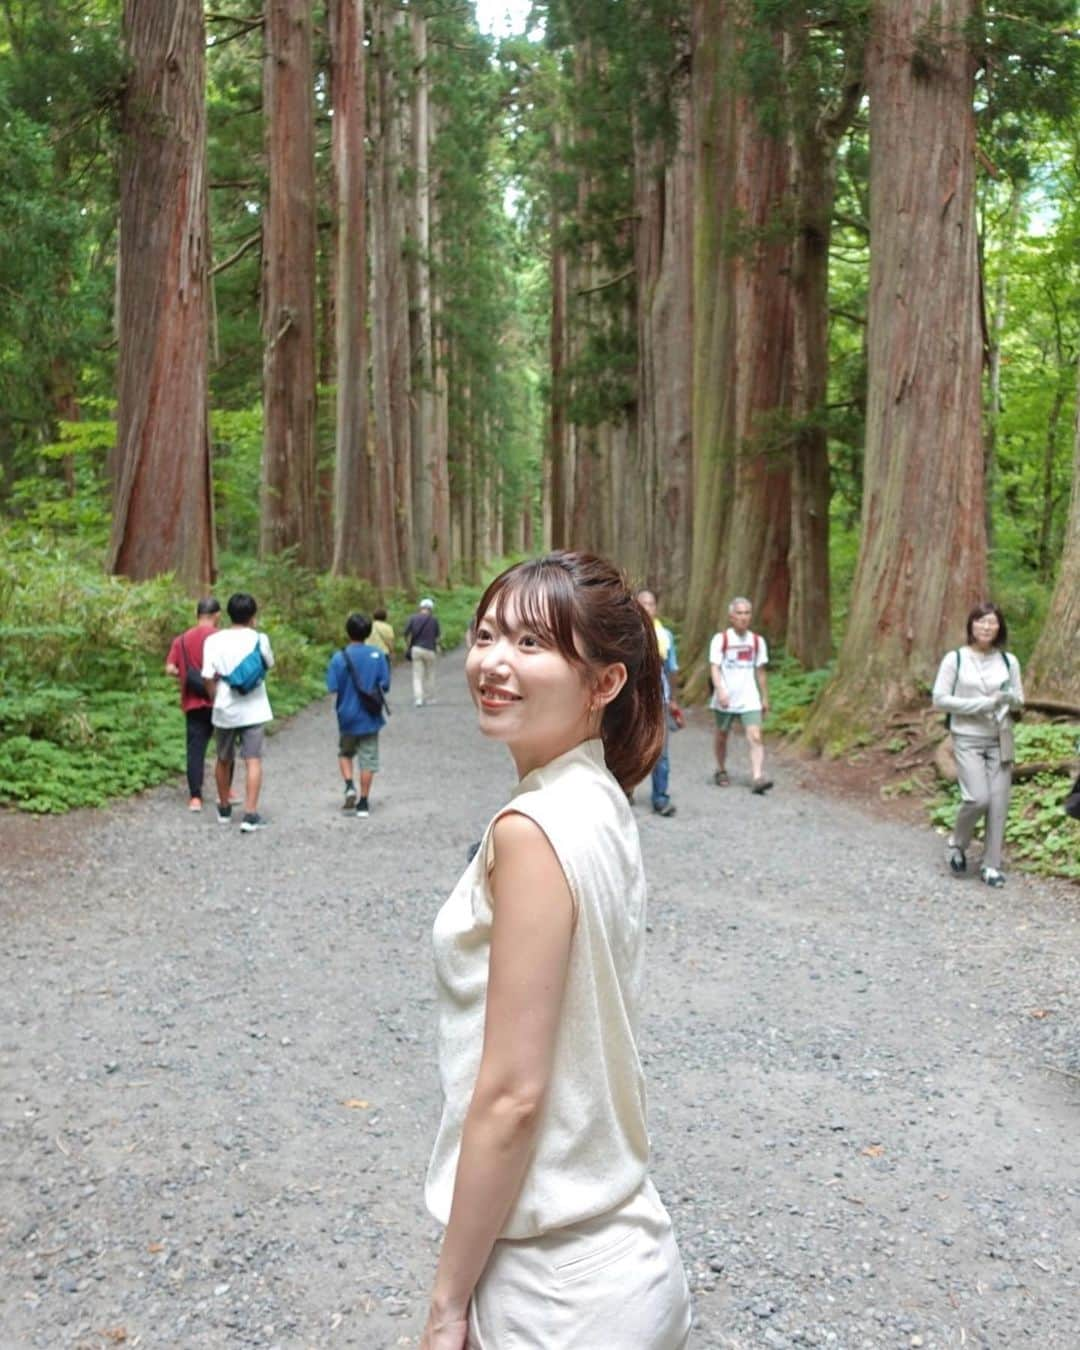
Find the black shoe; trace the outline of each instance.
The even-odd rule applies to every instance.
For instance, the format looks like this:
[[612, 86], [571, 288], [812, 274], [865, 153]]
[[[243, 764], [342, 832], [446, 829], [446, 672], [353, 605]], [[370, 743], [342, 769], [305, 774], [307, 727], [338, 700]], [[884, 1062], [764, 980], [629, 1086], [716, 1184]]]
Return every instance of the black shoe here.
[[964, 875], [967, 871], [967, 861], [965, 851], [950, 838], [946, 841], [946, 859], [951, 871], [955, 875]]
[[364, 818], [368, 817], [370, 813], [369, 803], [367, 797], [360, 797], [357, 804], [355, 813], [357, 817]]
[[349, 785], [345, 790], [343, 809], [346, 812], [354, 811], [357, 803], [357, 793], [355, 787]]
[[267, 823], [264, 818], [257, 813], [248, 813], [244, 815], [240, 828], [242, 832], [253, 832], [257, 830], [265, 828]]
[[762, 795], [773, 787], [773, 781], [765, 777], [761, 777], [753, 781], [750, 789], [753, 794]]
[[220, 825], [230, 825], [232, 818], [232, 808], [231, 804], [225, 804], [217, 803], [217, 820]]
[[668, 801], [662, 804], [653, 806], [654, 813], [662, 817], [667, 818], [673, 817], [676, 813], [676, 807], [672, 802]]

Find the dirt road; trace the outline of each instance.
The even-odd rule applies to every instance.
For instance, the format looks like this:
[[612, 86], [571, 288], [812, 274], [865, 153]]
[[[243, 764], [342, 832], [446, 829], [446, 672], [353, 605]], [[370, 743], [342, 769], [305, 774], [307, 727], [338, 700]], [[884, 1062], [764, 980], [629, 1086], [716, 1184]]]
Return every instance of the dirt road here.
[[[416, 1345], [438, 1233], [422, 1206], [422, 1178], [438, 1112], [429, 939], [432, 918], [512, 779], [508, 757], [475, 735], [455, 653], [440, 663], [440, 703], [418, 711], [399, 687], [369, 820], [342, 815], [330, 704], [310, 708], [269, 742], [264, 806], [271, 828], [250, 836], [186, 812], [182, 782], [109, 809], [46, 822], [0, 816], [0, 1347], [387, 1347]], [[672, 743], [674, 819], [653, 817], [639, 790], [638, 816], [651, 883], [650, 1007], [644, 1030], [657, 1184], [675, 1220], [695, 1293], [696, 1347], [1024, 1347], [1073, 1350], [1080, 1335], [1080, 1041], [1080, 909], [1074, 897], [1013, 875], [1003, 892], [946, 877], [934, 834], [878, 820], [797, 785], [813, 775], [781, 763], [770, 795], [711, 787], [708, 725], [701, 715]]]

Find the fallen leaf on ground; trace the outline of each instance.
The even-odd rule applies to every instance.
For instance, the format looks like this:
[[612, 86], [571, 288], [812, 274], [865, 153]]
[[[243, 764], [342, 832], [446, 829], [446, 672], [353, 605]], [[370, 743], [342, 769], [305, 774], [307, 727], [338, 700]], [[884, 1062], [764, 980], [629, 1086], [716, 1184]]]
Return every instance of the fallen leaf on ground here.
[[884, 1146], [877, 1144], [873, 1144], [868, 1146], [861, 1150], [863, 1156], [875, 1158], [882, 1156], [885, 1152]]
[[148, 1252], [154, 1254], [161, 1253], [164, 1249], [164, 1244], [159, 1242], [156, 1242], [148, 1244]]
[[350, 1098], [344, 1100], [343, 1105], [348, 1108], [353, 1109], [367, 1109], [370, 1104], [366, 1099]]
[[1030, 1010], [1029, 1014], [1032, 1018], [1039, 1019], [1043, 1019], [1050, 1015], [1050, 1010], [1042, 1008], [1038, 1008]]

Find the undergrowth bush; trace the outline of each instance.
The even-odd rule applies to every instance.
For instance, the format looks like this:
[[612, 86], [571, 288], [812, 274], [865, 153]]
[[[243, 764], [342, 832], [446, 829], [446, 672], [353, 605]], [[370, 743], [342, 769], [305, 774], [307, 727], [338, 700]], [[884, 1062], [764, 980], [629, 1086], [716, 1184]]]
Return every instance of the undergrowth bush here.
[[[1064, 814], [1062, 803], [1072, 782], [1068, 773], [1047, 772], [1014, 783], [1005, 834], [1010, 857], [1030, 870], [1080, 881], [1080, 823]], [[1080, 757], [1080, 724], [1019, 723], [1015, 731], [1017, 764], [1064, 763], [1075, 753]], [[931, 819], [939, 826], [951, 829], [960, 801], [959, 787], [952, 785], [939, 791], [931, 806]]]
[[[183, 772], [186, 735], [175, 680], [163, 673], [171, 637], [193, 623], [194, 602], [170, 576], [139, 583], [102, 574], [100, 553], [92, 544], [32, 531], [24, 525], [0, 528], [0, 803], [35, 812], [59, 812], [139, 791]], [[286, 557], [263, 561], [224, 556], [215, 592], [224, 605], [232, 591], [250, 591], [259, 603], [258, 626], [269, 633], [276, 661], [268, 686], [276, 719], [286, 716], [324, 694], [324, 671], [331, 651], [345, 641], [344, 620], [354, 610], [370, 612], [380, 599], [368, 581], [315, 574]], [[475, 587], [448, 592], [426, 590], [435, 598], [446, 647], [460, 642], [479, 594]], [[398, 634], [417, 599], [398, 593], [381, 597]]]

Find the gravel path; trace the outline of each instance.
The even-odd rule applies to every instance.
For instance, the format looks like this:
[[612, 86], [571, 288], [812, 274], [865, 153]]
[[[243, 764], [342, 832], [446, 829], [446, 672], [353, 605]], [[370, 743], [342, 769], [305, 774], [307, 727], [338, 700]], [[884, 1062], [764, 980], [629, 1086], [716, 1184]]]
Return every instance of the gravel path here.
[[[437, 1234], [422, 1206], [422, 1177], [438, 1111], [428, 931], [437, 908], [512, 781], [508, 757], [474, 733], [456, 653], [441, 661], [439, 704], [414, 710], [402, 675], [368, 821], [340, 813], [332, 707], [325, 702], [300, 715], [269, 742], [264, 807], [272, 828], [250, 837], [186, 813], [181, 781], [109, 810], [42, 822], [0, 816], [3, 946], [0, 956], [0, 1347], [388, 1347], [416, 1345]], [[812, 769], [773, 761], [778, 787], [762, 800], [737, 785], [746, 768], [737, 746], [732, 789], [710, 787], [709, 725], [700, 713], [672, 744], [675, 818], [663, 821], [637, 805], [651, 887], [650, 1009], [644, 1030], [657, 1184], [672, 1212], [695, 1292], [696, 1350], [706, 1347], [1062, 1347], [1080, 1345], [1078, 897], [1015, 876], [1001, 893], [946, 877], [934, 835], [871, 818], [808, 790]]]

